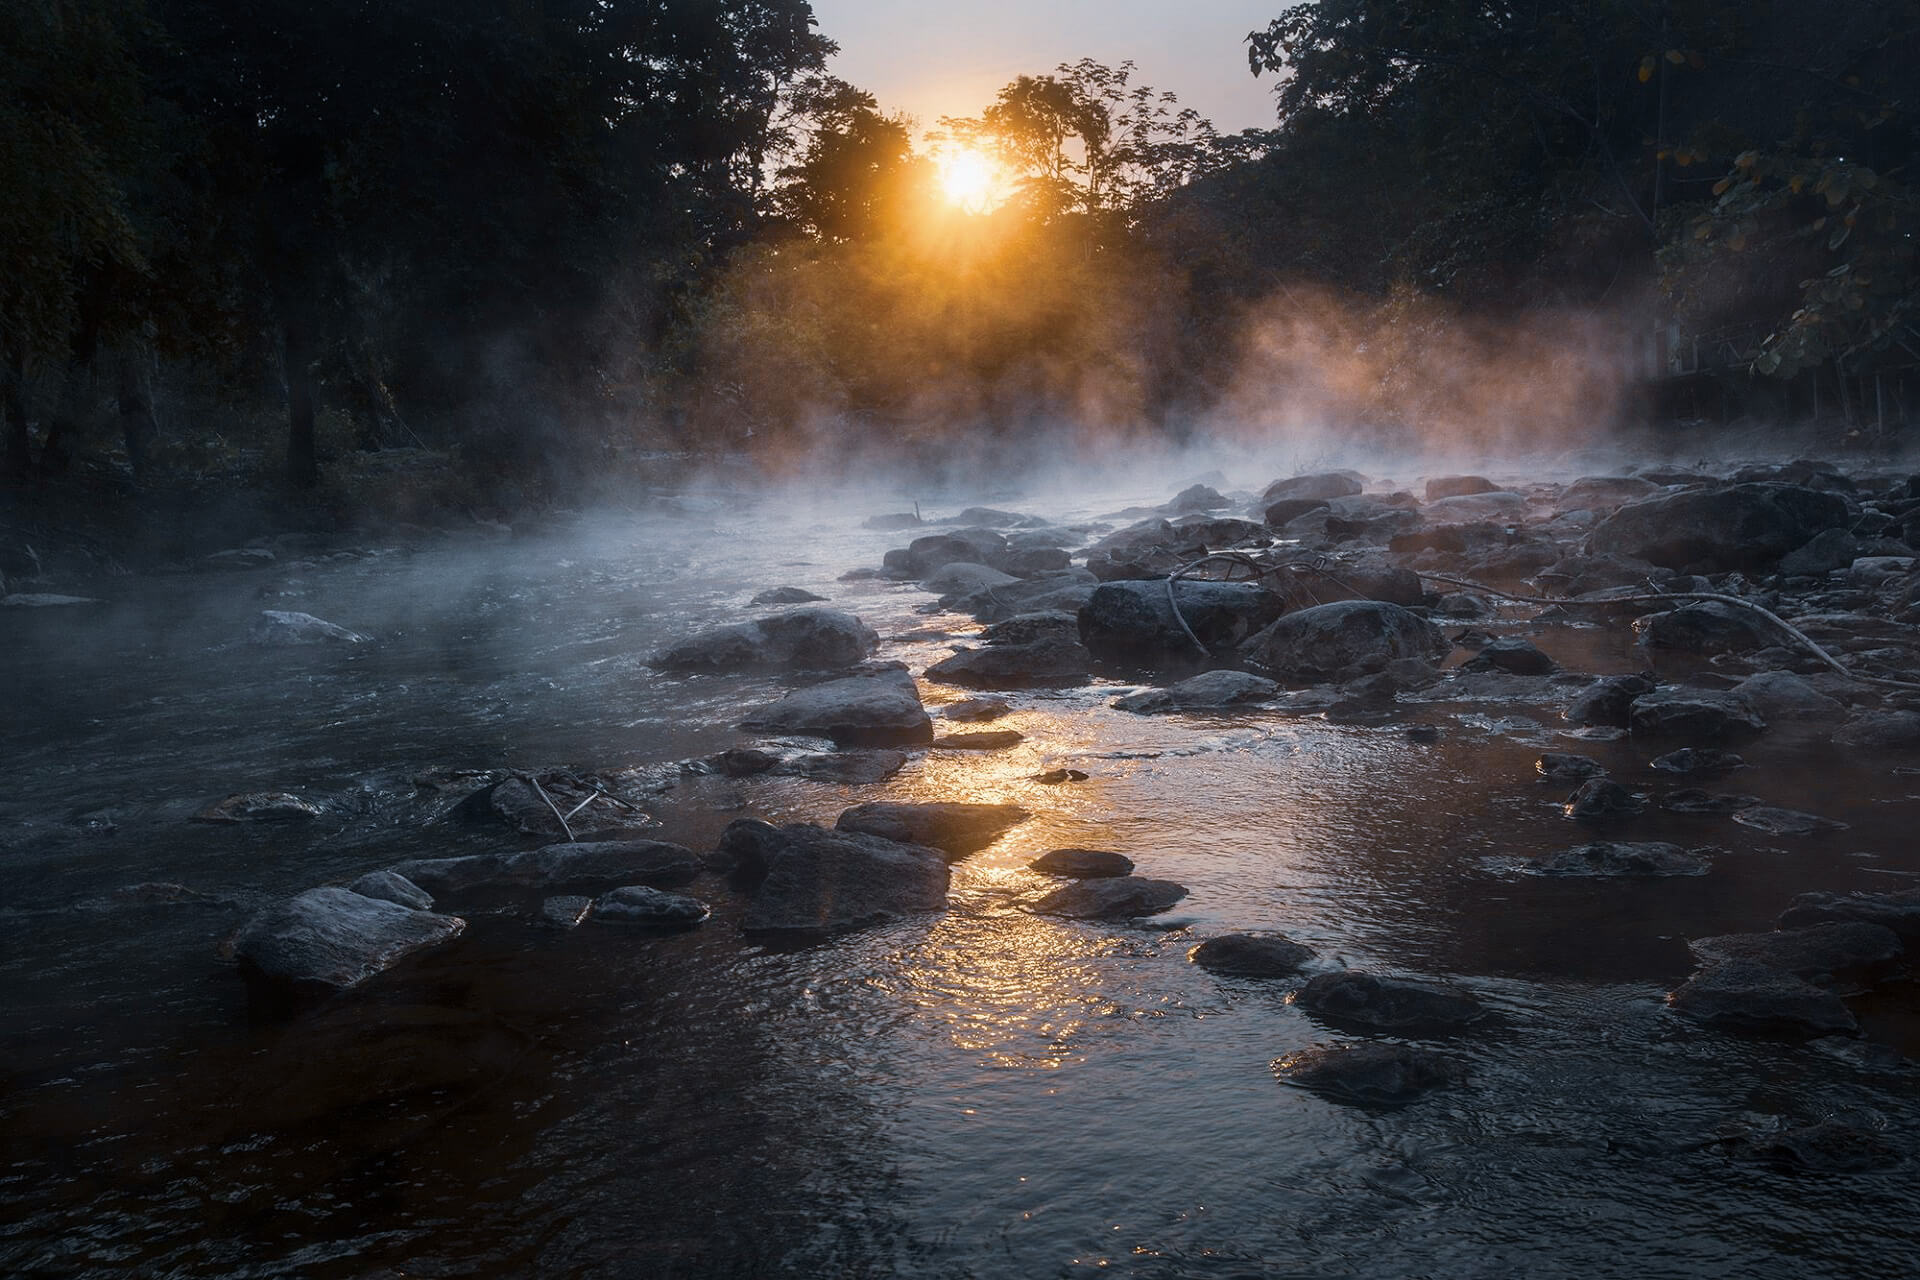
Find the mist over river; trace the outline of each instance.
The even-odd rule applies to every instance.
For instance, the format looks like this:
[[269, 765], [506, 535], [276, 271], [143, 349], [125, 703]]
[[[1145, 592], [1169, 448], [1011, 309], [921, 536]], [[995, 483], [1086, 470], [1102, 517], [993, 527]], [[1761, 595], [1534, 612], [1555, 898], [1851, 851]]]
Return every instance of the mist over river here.
[[[1569, 740], [1570, 726], [1517, 690], [1420, 697], [1355, 722], [1281, 710], [1143, 717], [1109, 705], [1142, 682], [1108, 671], [1084, 687], [1007, 694], [1021, 743], [1000, 751], [917, 750], [900, 774], [872, 785], [689, 773], [681, 765], [756, 739], [735, 726], [800, 677], [664, 674], [647, 657], [700, 628], [761, 615], [754, 593], [796, 585], [860, 616], [916, 677], [979, 627], [910, 582], [840, 579], [915, 535], [862, 528], [864, 517], [921, 502], [931, 520], [983, 495], [818, 496], [802, 505], [713, 489], [528, 530], [279, 558], [261, 567], [103, 580], [93, 609], [13, 609], [0, 616], [0, 939], [0, 1272], [17, 1277], [1194, 1277], [1906, 1277], [1918, 1270], [1920, 1031], [1908, 985], [1851, 1002], [1865, 1037], [1808, 1041], [1734, 1035], [1677, 1018], [1665, 996], [1694, 969], [1686, 939], [1767, 928], [1799, 892], [1911, 889], [1920, 875], [1920, 772], [1898, 758], [1768, 735], [1726, 787], [1847, 824], [1798, 838], [1650, 806], [1630, 838], [1717, 849], [1707, 875], [1636, 879], [1529, 877], [1514, 864], [1589, 839], [1561, 813], [1568, 786], [1537, 780], [1540, 752], [1580, 750], [1637, 790], [1658, 784], [1642, 742]], [[954, 866], [950, 908], [798, 946], [741, 932], [744, 901], [716, 876], [694, 883], [714, 918], [683, 933], [542, 925], [533, 899], [463, 909], [465, 934], [296, 1017], [258, 1010], [219, 943], [266, 903], [402, 861], [537, 844], [453, 817], [449, 796], [413, 781], [430, 770], [575, 769], [619, 778], [659, 823], [646, 833], [704, 853], [738, 816], [830, 824], [845, 807], [877, 799], [1015, 802], [1034, 816]], [[1443, 979], [1472, 993], [1492, 1016], [1433, 1044], [1465, 1066], [1465, 1081], [1397, 1109], [1354, 1106], [1276, 1081], [1272, 1060], [1343, 1036], [1288, 1000], [1303, 980], [1222, 977], [1187, 961], [1197, 942], [1231, 931], [1280, 931], [1318, 952], [1308, 974], [1349, 967]], [[1025, 863], [1056, 847], [1112, 849], [1190, 892], [1170, 913], [1129, 922], [1069, 922], [1025, 909], [1052, 884]], [[1750, 1136], [1836, 1117], [1877, 1133], [1903, 1156], [1892, 1168], [1820, 1174], [1750, 1157]], [[1569, 670], [1604, 675], [1647, 665], [1624, 624], [1543, 627], [1529, 636]], [[369, 645], [280, 649], [245, 642], [261, 609], [301, 610], [370, 636]], [[211, 825], [189, 819], [222, 795], [290, 791], [324, 809], [308, 822]], [[1126, 493], [994, 502], [1071, 525], [1172, 496], [1173, 475]], [[971, 692], [921, 680], [932, 716]], [[1088, 777], [1058, 786], [1035, 776], [1065, 767]]]

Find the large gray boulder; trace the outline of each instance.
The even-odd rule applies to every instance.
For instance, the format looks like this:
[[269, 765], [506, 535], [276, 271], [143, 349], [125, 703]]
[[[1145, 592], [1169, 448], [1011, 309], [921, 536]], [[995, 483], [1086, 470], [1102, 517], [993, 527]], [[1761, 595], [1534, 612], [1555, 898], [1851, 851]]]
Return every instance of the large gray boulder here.
[[1699, 601], [1674, 609], [1650, 614], [1635, 620], [1633, 630], [1640, 643], [1648, 647], [1703, 654], [1750, 651], [1779, 643], [1779, 633], [1757, 614], [1717, 601]]
[[901, 843], [935, 848], [951, 859], [958, 859], [988, 845], [1007, 830], [1030, 817], [1029, 811], [1017, 805], [950, 802], [921, 803], [879, 802], [857, 805], [842, 812], [836, 823], [836, 830], [868, 834]]
[[1841, 894], [1824, 892], [1802, 893], [1778, 919], [1779, 928], [1786, 930], [1833, 922], [1867, 922], [1890, 929], [1908, 947], [1920, 948], [1920, 888], [1887, 892]]
[[752, 833], [755, 855], [764, 861], [766, 873], [754, 892], [742, 924], [747, 931], [833, 933], [945, 907], [951, 873], [940, 851], [857, 832], [830, 831], [800, 823]]
[[745, 718], [740, 727], [757, 732], [824, 736], [844, 745], [920, 745], [932, 741], [933, 729], [911, 675], [899, 664], [889, 664], [798, 690]]
[[1692, 573], [1771, 572], [1783, 556], [1809, 543], [1818, 533], [1849, 524], [1848, 504], [1840, 496], [1797, 485], [1750, 483], [1709, 490], [1692, 490], [1659, 496], [1622, 506], [1592, 531], [1586, 545], [1592, 553], [1633, 556], [1661, 566]]
[[728, 625], [698, 633], [653, 656], [651, 665], [667, 670], [728, 671], [761, 667], [803, 669], [836, 669], [857, 665], [872, 653], [878, 642], [876, 633], [853, 614], [828, 608], [803, 608], [748, 622]]
[[1078, 615], [1081, 640], [1095, 658], [1153, 665], [1168, 661], [1191, 661], [1202, 657], [1176, 618], [1172, 602], [1177, 599], [1180, 615], [1202, 644], [1215, 653], [1232, 650], [1282, 614], [1284, 602], [1279, 596], [1254, 585], [1183, 579], [1172, 584], [1165, 579], [1108, 582], [1095, 589]]
[[652, 840], [619, 840], [552, 844], [540, 848], [508, 854], [489, 853], [450, 858], [409, 860], [389, 869], [429, 892], [440, 894], [513, 889], [553, 892], [567, 887], [600, 884], [645, 884], [666, 885], [686, 883], [700, 873], [699, 859], [689, 850], [676, 844]]
[[1399, 606], [1380, 601], [1344, 601], [1308, 608], [1286, 615], [1248, 640], [1240, 649], [1243, 657], [1271, 672], [1278, 680], [1305, 683], [1347, 680], [1382, 669], [1389, 663], [1402, 658], [1439, 659], [1452, 647], [1435, 625]]
[[1745, 740], [1763, 732], [1766, 723], [1746, 697], [1732, 692], [1670, 685], [1642, 695], [1633, 701], [1630, 712], [1630, 728], [1635, 737], [1676, 738], [1695, 743], [1712, 744]]
[[1616, 842], [1598, 841], [1530, 860], [1526, 867], [1534, 874], [1561, 877], [1630, 878], [1704, 875], [1709, 869], [1709, 860], [1670, 843], [1656, 842]]
[[1688, 948], [1703, 965], [1747, 960], [1777, 969], [1821, 986], [1853, 988], [1884, 975], [1905, 954], [1900, 938], [1883, 924], [1864, 920], [1837, 920], [1766, 932], [1721, 935], [1691, 940]]
[[997, 566], [1009, 546], [1005, 535], [991, 529], [966, 528], [916, 539], [906, 548], [887, 552], [883, 560], [888, 569], [915, 579], [923, 578], [946, 564], [959, 562]]
[[307, 994], [322, 994], [349, 988], [390, 967], [412, 953], [458, 936], [465, 927], [464, 919], [417, 910], [336, 887], [315, 888], [259, 912], [243, 925], [233, 940], [233, 954], [251, 974]]

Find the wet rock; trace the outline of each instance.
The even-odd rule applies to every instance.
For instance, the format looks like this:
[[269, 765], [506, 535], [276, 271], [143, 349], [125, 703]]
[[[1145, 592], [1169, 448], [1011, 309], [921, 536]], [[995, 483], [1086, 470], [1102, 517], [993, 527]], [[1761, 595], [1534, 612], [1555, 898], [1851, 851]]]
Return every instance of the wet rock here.
[[868, 785], [889, 779], [902, 769], [909, 758], [905, 752], [876, 748], [828, 753], [804, 753], [781, 762], [775, 771], [781, 774], [846, 785]]
[[743, 881], [756, 881], [765, 874], [773, 856], [788, 844], [789, 838], [778, 826], [758, 818], [738, 818], [729, 823], [720, 836], [714, 852], [703, 859], [703, 866], [715, 873], [734, 876]]
[[1820, 892], [1800, 894], [1778, 920], [1780, 929], [1796, 929], [1824, 923], [1865, 922], [1885, 927], [1896, 935], [1904, 946], [1920, 948], [1920, 888], [1892, 892], [1840, 894]]
[[1258, 977], [1283, 977], [1292, 975], [1314, 959], [1316, 954], [1312, 949], [1280, 935], [1227, 934], [1210, 939], [1189, 950], [1188, 960], [1212, 972], [1235, 976]]
[[968, 507], [953, 518], [953, 523], [982, 528], [1003, 529], [1046, 524], [1040, 517], [985, 507]]
[[1396, 1106], [1411, 1103], [1434, 1089], [1458, 1084], [1466, 1078], [1465, 1068], [1447, 1057], [1428, 1050], [1401, 1044], [1365, 1043], [1357, 1044], [1319, 1045], [1276, 1059], [1270, 1067], [1280, 1081], [1342, 1102], [1378, 1106]]
[[878, 635], [857, 617], [844, 611], [822, 608], [807, 608], [701, 632], [653, 656], [650, 665], [667, 670], [696, 671], [729, 671], [753, 668], [836, 669], [854, 665], [864, 660], [878, 644]]
[[1297, 1005], [1325, 1021], [1361, 1026], [1378, 1031], [1409, 1033], [1451, 1031], [1483, 1019], [1486, 1010], [1468, 993], [1441, 984], [1388, 977], [1355, 970], [1346, 970], [1316, 976], [1294, 996]]
[[308, 820], [325, 814], [324, 808], [292, 794], [281, 792], [235, 793], [209, 804], [193, 815], [193, 821], [223, 824]]
[[1127, 875], [1116, 877], [1078, 880], [1041, 898], [1031, 906], [1036, 913], [1075, 919], [1096, 920], [1124, 919], [1154, 914], [1167, 910], [1188, 895], [1185, 887], [1173, 882]]
[[1003, 717], [1011, 712], [1011, 707], [1005, 699], [988, 697], [966, 699], [947, 704], [940, 709], [945, 719], [960, 722], [976, 722], [989, 721]]
[[1863, 920], [1827, 922], [1769, 932], [1732, 934], [1689, 940], [1689, 950], [1703, 966], [1746, 961], [1779, 970], [1820, 986], [1855, 989], [1888, 973], [1905, 952], [1899, 936], [1883, 925]]
[[554, 844], [512, 854], [487, 853], [448, 858], [411, 860], [398, 863], [390, 870], [435, 894], [514, 889], [549, 891], [577, 885], [624, 883], [679, 884], [693, 879], [700, 871], [699, 859], [683, 846], [649, 839]]
[[1567, 512], [1578, 510], [1611, 509], [1659, 494], [1661, 486], [1642, 478], [1621, 476], [1617, 477], [1583, 477], [1576, 480], [1560, 493], [1555, 502], [1556, 510]]
[[1312, 607], [1286, 615], [1242, 645], [1242, 655], [1286, 681], [1309, 683], [1347, 680], [1375, 671], [1400, 658], [1438, 659], [1452, 647], [1433, 624], [1394, 604], [1371, 601], [1346, 601]]
[[1266, 505], [1264, 509], [1264, 523], [1277, 530], [1299, 517], [1314, 511], [1328, 510], [1328, 500], [1315, 498], [1285, 498]]
[[1465, 592], [1452, 592], [1441, 596], [1436, 606], [1436, 611], [1446, 618], [1463, 621], [1472, 621], [1492, 617], [1495, 608], [1485, 597]]
[[944, 606], [971, 615], [978, 621], [991, 623], [1034, 611], [1059, 611], [1077, 615], [1091, 597], [1100, 581], [1083, 567], [1067, 570], [980, 591], [963, 597], [943, 597]]
[[990, 644], [982, 647], [962, 650], [930, 666], [926, 672], [928, 680], [972, 688], [1006, 689], [1074, 686], [1089, 681], [1094, 655], [1075, 638], [1046, 637], [1027, 643]]
[[1726, 772], [1744, 766], [1744, 759], [1736, 753], [1720, 749], [1687, 747], [1654, 758], [1650, 763], [1652, 768], [1668, 773], [1708, 775]]
[[1215, 653], [1233, 650], [1281, 614], [1285, 604], [1279, 596], [1253, 585], [1187, 580], [1174, 583], [1170, 594], [1167, 580], [1108, 582], [1095, 589], [1079, 614], [1080, 638], [1095, 658], [1156, 664], [1171, 660], [1188, 661], [1201, 657], [1174, 614], [1171, 597], [1178, 601], [1181, 616], [1201, 642]]
[[986, 589], [1008, 585], [1018, 580], [1017, 576], [983, 564], [955, 561], [943, 565], [922, 578], [920, 584], [923, 589], [944, 596], [964, 597]]
[[1363, 488], [1360, 477], [1351, 472], [1332, 472], [1302, 475], [1274, 481], [1262, 492], [1261, 503], [1270, 504], [1286, 499], [1323, 500], [1361, 494]]
[[935, 848], [954, 861], [988, 845], [1006, 831], [1032, 815], [1018, 805], [947, 802], [923, 803], [878, 802], [855, 806], [842, 812], [836, 823], [836, 830], [869, 834], [897, 842]]
[[1498, 637], [1489, 641], [1474, 658], [1463, 665], [1463, 670], [1474, 671], [1496, 670], [1523, 676], [1542, 676], [1551, 674], [1559, 668], [1550, 656], [1522, 637]]
[[1521, 494], [1504, 491], [1491, 491], [1481, 493], [1448, 497], [1430, 501], [1421, 510], [1421, 514], [1429, 524], [1485, 522], [1516, 522], [1526, 518], [1528, 504]]
[[988, 645], [1022, 645], [1045, 641], [1079, 644], [1079, 628], [1077, 612], [1042, 611], [1019, 614], [991, 624], [982, 633], [981, 639]]
[[580, 895], [555, 895], [543, 900], [537, 917], [539, 923], [559, 928], [573, 928], [582, 923], [591, 913], [594, 903], [592, 898]]
[[1030, 780], [1046, 785], [1056, 785], [1087, 780], [1089, 775], [1081, 770], [1069, 768], [1058, 768], [1030, 776]]
[[1644, 806], [1640, 799], [1626, 787], [1605, 778], [1597, 777], [1586, 781], [1568, 798], [1563, 807], [1566, 818], [1587, 823], [1601, 823], [1633, 816], [1644, 812]]
[[268, 610], [260, 613], [249, 630], [248, 639], [252, 644], [275, 646], [323, 645], [356, 645], [370, 642], [371, 638], [302, 612]]
[[707, 903], [689, 896], [667, 892], [643, 885], [617, 887], [592, 901], [592, 915], [597, 921], [655, 927], [677, 928], [698, 924], [709, 918], [712, 910]]
[[1046, 874], [1075, 879], [1088, 879], [1129, 876], [1135, 868], [1133, 862], [1123, 855], [1113, 851], [1071, 848], [1053, 850], [1027, 863], [1030, 869]]
[[914, 579], [920, 579], [947, 564], [955, 562], [992, 565], [1004, 554], [1008, 543], [1003, 535], [988, 529], [963, 529], [954, 532], [932, 535], [916, 539], [904, 550], [889, 551], [884, 558], [886, 567], [901, 572]]
[[1281, 688], [1276, 682], [1244, 672], [1223, 669], [1203, 673], [1162, 690], [1149, 690], [1121, 697], [1112, 704], [1117, 709], [1143, 714], [1220, 710], [1269, 702]]
[[1740, 808], [1733, 815], [1733, 821], [1769, 834], [1801, 836], [1846, 829], [1847, 824], [1803, 812], [1762, 805], [1754, 805]]
[[742, 925], [749, 932], [834, 933], [945, 907], [951, 872], [939, 851], [866, 834], [797, 824], [741, 833], [737, 845], [755, 844], [767, 868], [749, 903]]
[[762, 775], [775, 769], [783, 762], [777, 753], [760, 748], [750, 747], [735, 747], [708, 758], [704, 763], [705, 767], [725, 776], [737, 778]]
[[1765, 729], [1765, 722], [1747, 698], [1735, 693], [1684, 687], [1665, 687], [1642, 695], [1633, 701], [1630, 714], [1630, 729], [1636, 737], [1678, 738], [1702, 744], [1742, 741], [1756, 736]]
[[1837, 718], [1846, 712], [1842, 704], [1820, 692], [1802, 677], [1786, 671], [1767, 671], [1751, 676], [1734, 687], [1733, 692], [1747, 699], [1767, 722], [1815, 720]]
[[1046, 576], [1068, 568], [1070, 564], [1070, 557], [1066, 550], [1057, 548], [1010, 548], [1000, 559], [998, 567], [1018, 580]]
[[1708, 966], [1669, 995], [1668, 1004], [1678, 1013], [1702, 1022], [1739, 1029], [1815, 1036], [1856, 1033], [1858, 1024], [1838, 995], [1781, 970], [1749, 960], [1733, 960]]
[[[458, 812], [469, 819], [494, 818], [518, 833], [548, 839], [615, 834], [651, 825], [649, 816], [608, 798], [604, 788], [591, 778], [562, 771], [512, 776], [476, 790], [461, 802]], [[573, 813], [564, 826], [559, 815]]]
[[1232, 506], [1232, 502], [1213, 489], [1203, 484], [1195, 484], [1179, 492], [1166, 506], [1171, 514], [1177, 514], [1225, 509]]
[[1409, 726], [1404, 733], [1408, 741], [1418, 744], [1429, 744], [1437, 742], [1441, 736], [1438, 727], [1430, 724]]
[[1778, 571], [1785, 576], [1824, 576], [1830, 572], [1850, 566], [1863, 550], [1860, 540], [1848, 529], [1835, 527], [1822, 531], [1802, 546], [1782, 557]]
[[764, 708], [741, 722], [749, 731], [824, 736], [844, 745], [907, 745], [931, 742], [932, 726], [910, 674], [898, 664], [890, 664], [798, 690], [781, 701]]
[[1778, 637], [1774, 630], [1757, 615], [1717, 601], [1701, 601], [1672, 610], [1651, 614], [1634, 621], [1633, 630], [1640, 643], [1648, 647], [1682, 652], [1708, 654], [1758, 650], [1777, 642]]
[[434, 904], [432, 896], [404, 876], [383, 869], [367, 873], [354, 880], [348, 887], [349, 891], [374, 899], [388, 901], [412, 910], [430, 911]]
[[1025, 740], [1024, 735], [1014, 730], [982, 731], [952, 734], [936, 738], [932, 746], [937, 749], [982, 751], [1004, 749], [1017, 745]]
[[1549, 876], [1606, 878], [1687, 876], [1704, 875], [1711, 866], [1707, 859], [1672, 844], [1660, 842], [1594, 842], [1529, 861], [1528, 870], [1535, 874]]
[[1850, 748], [1884, 750], [1902, 750], [1920, 747], [1920, 712], [1904, 710], [1864, 711], [1852, 717], [1835, 732], [1832, 739], [1836, 745]]
[[1623, 506], [1594, 529], [1588, 540], [1589, 551], [1630, 556], [1688, 573], [1771, 572], [1785, 554], [1803, 546], [1826, 529], [1843, 528], [1849, 523], [1848, 504], [1838, 496], [1795, 485], [1751, 483], [1710, 490], [1692, 490], [1656, 497]]
[[1790, 1171], [1813, 1173], [1860, 1173], [1892, 1168], [1903, 1161], [1902, 1151], [1877, 1131], [1865, 1125], [1833, 1119], [1753, 1135], [1740, 1145], [1742, 1153], [1748, 1158]]
[[255, 915], [243, 925], [233, 940], [233, 954], [252, 975], [300, 992], [317, 994], [347, 989], [393, 966], [410, 954], [458, 936], [466, 926], [461, 918], [415, 910], [333, 886], [312, 889]]
[[1484, 477], [1475, 475], [1454, 475], [1431, 478], [1425, 482], [1425, 497], [1429, 502], [1446, 498], [1496, 492], [1500, 492], [1500, 487]]
[[1712, 793], [1696, 788], [1684, 788], [1668, 793], [1660, 800], [1660, 807], [1668, 812], [1721, 815], [1729, 814], [1758, 805], [1760, 801], [1758, 797], [1742, 794]]
[[828, 598], [807, 590], [792, 586], [783, 586], [762, 591], [751, 598], [750, 603], [755, 606], [767, 606], [810, 603], [822, 601]]
[[53, 593], [39, 593], [27, 592], [0, 595], [0, 608], [35, 609], [100, 605], [106, 602], [100, 599]]

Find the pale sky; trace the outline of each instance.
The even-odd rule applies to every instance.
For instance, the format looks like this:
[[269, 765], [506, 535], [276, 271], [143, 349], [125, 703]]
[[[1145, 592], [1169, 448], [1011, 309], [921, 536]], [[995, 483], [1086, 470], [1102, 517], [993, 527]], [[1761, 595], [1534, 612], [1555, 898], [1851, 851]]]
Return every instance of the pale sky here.
[[876, 0], [812, 0], [820, 31], [842, 47], [830, 67], [836, 75], [876, 95], [883, 112], [910, 114], [924, 130], [944, 115], [978, 115], [999, 89], [1020, 74], [1047, 74], [1058, 64], [1090, 57], [1112, 66], [1129, 59], [1137, 64], [1134, 81], [1172, 92], [1226, 133], [1274, 124], [1271, 72], [1256, 80], [1248, 70], [1244, 37], [1280, 14], [1292, 0]]

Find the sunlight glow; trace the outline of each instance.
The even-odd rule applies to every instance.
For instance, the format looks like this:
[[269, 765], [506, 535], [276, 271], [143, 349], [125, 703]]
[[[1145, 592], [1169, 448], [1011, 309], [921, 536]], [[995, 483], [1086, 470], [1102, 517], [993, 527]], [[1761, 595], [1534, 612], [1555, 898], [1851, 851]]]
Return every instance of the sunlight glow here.
[[1006, 197], [1007, 178], [1004, 169], [988, 154], [969, 146], [938, 154], [936, 158], [941, 190], [948, 201], [969, 213], [984, 213], [1002, 203]]

